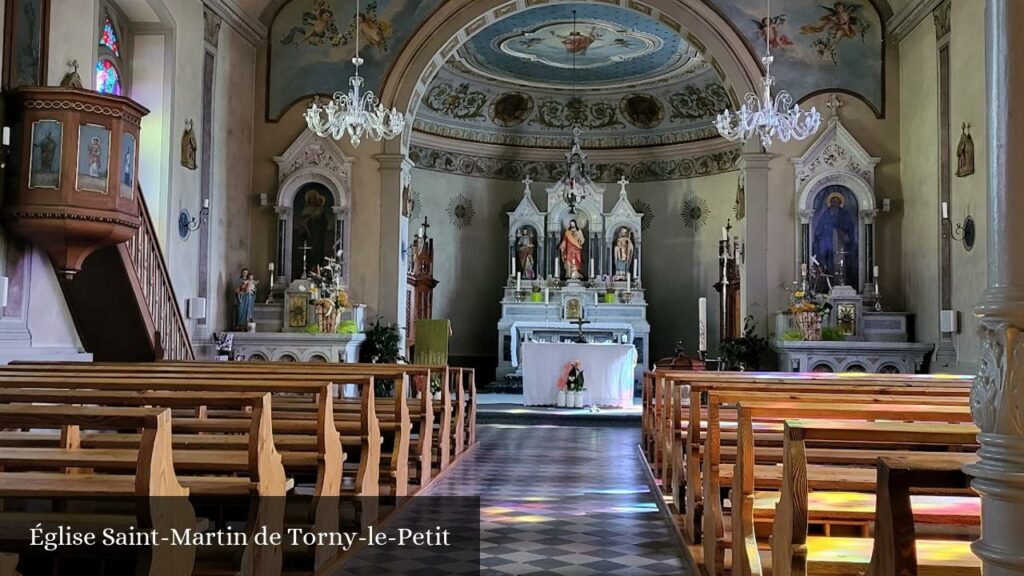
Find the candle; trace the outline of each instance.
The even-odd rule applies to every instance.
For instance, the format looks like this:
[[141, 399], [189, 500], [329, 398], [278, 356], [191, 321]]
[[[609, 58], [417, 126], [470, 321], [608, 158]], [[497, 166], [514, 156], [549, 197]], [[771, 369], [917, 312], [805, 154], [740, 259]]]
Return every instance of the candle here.
[[521, 290], [521, 273], [517, 271], [516, 276], [516, 290], [519, 291]]
[[269, 262], [268, 267], [269, 272], [272, 274], [275, 270], [275, 263], [273, 262]]
[[593, 279], [594, 275], [594, 271], [595, 267], [594, 264], [594, 260], [592, 257], [589, 262], [589, 278]]
[[873, 268], [873, 275], [876, 280], [879, 278], [879, 267], [880, 266], [876, 265]]
[[699, 352], [707, 352], [707, 298], [701, 297], [698, 302], [699, 306]]
[[560, 279], [560, 260], [556, 258], [555, 263], [555, 277], [556, 279]]
[[203, 210], [204, 209], [208, 209], [209, 207], [209, 203], [210, 203], [209, 199], [204, 199], [202, 203]]
[[638, 260], [634, 260], [633, 263], [633, 277], [639, 277], [639, 268], [638, 264], [639, 264]]
[[949, 218], [948, 211], [948, 203], [944, 201], [944, 202], [941, 203], [941, 211], [942, 217], [943, 219], [947, 219]]
[[594, 292], [594, 301], [595, 305], [599, 303], [598, 297], [598, 293], [596, 292]]
[[627, 287], [626, 291], [627, 293], [631, 293], [632, 280], [632, 275], [628, 272], [627, 271], [626, 278]]
[[515, 256], [511, 256], [510, 259], [510, 266], [512, 274], [516, 274], [516, 260]]
[[721, 229], [722, 233], [722, 240], [728, 240], [728, 233], [726, 227], [723, 226]]
[[2, 144], [9, 147], [10, 143], [11, 132], [10, 127], [4, 126], [2, 132]]
[[549, 288], [544, 288], [544, 302], [547, 303], [549, 302]]
[[425, 236], [425, 228], [421, 226], [419, 229], [418, 233], [419, 237], [424, 238]]

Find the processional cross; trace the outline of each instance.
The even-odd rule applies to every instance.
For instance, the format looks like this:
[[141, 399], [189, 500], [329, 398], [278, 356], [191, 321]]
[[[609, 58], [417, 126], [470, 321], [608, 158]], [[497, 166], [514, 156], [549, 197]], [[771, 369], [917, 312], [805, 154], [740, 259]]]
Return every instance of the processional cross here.
[[578, 332], [575, 343], [587, 343], [583, 336], [583, 326], [590, 323], [590, 321], [585, 320], [581, 317], [574, 320], [570, 321], [571, 324], [576, 324]]
[[301, 250], [303, 254], [303, 267], [302, 277], [304, 280], [307, 276], [307, 253], [313, 248], [308, 245], [308, 242], [304, 241], [302, 246], [298, 249]]

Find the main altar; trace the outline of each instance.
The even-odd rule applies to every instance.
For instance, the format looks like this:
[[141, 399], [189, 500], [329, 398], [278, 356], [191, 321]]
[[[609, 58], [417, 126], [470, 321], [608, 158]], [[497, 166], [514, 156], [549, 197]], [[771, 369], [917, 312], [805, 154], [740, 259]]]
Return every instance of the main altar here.
[[606, 187], [593, 182], [582, 170], [582, 153], [576, 144], [569, 155], [569, 169], [566, 176], [545, 190], [547, 211], [542, 211], [533, 200], [530, 178], [525, 179], [522, 200], [509, 216], [508, 252], [509, 276], [500, 298], [501, 316], [498, 325], [498, 353], [497, 380], [518, 380], [523, 377], [522, 348], [525, 342], [556, 343], [628, 344], [636, 348], [636, 362], [631, 371], [634, 380], [641, 378], [648, 355], [650, 327], [646, 317], [647, 304], [643, 287], [641, 215], [629, 203], [626, 178], [619, 181], [618, 197], [610, 211], [604, 212]]

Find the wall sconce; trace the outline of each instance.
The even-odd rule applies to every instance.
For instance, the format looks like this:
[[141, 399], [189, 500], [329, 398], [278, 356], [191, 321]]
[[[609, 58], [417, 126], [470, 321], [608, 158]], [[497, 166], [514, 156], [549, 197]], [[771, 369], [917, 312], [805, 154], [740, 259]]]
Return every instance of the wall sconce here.
[[949, 208], [947, 202], [942, 202], [941, 206], [942, 214], [941, 220], [943, 237], [947, 237], [962, 243], [967, 251], [971, 251], [974, 247], [976, 236], [976, 226], [973, 217], [968, 214], [962, 223], [957, 223], [954, 231], [953, 224], [949, 217]]
[[10, 146], [11, 134], [11, 128], [5, 125], [2, 129], [2, 140], [0, 140], [0, 169], [6, 169], [6, 164], [11, 150]]
[[179, 234], [182, 240], [187, 240], [191, 232], [196, 231], [207, 221], [209, 213], [209, 199], [203, 199], [202, 208], [199, 214], [199, 218], [192, 217], [186, 209], [182, 209], [179, 214], [178, 225]]
[[200, 297], [189, 298], [187, 302], [187, 316], [191, 319], [205, 319], [207, 314], [207, 302], [206, 298]]

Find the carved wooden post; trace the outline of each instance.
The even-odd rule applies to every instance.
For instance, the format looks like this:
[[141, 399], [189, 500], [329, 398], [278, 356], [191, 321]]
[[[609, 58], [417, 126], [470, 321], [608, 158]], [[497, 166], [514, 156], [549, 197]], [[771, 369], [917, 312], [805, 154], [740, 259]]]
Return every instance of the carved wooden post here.
[[1024, 3], [1017, 0], [987, 0], [986, 39], [989, 144], [988, 149], [988, 288], [975, 312], [981, 318], [979, 371], [971, 396], [971, 406], [975, 422], [981, 428], [979, 462], [964, 469], [976, 479], [971, 484], [982, 496], [982, 538], [972, 546], [974, 551], [982, 560], [984, 576], [1024, 576], [1024, 531], [1020, 522], [1024, 515], [1024, 333], [1024, 251], [1024, 228], [1016, 221], [1024, 211], [1024, 138], [1024, 115], [1013, 109], [1024, 89], [1024, 37], [1010, 28], [1024, 20]]

